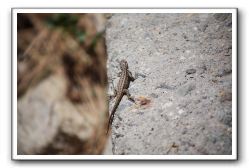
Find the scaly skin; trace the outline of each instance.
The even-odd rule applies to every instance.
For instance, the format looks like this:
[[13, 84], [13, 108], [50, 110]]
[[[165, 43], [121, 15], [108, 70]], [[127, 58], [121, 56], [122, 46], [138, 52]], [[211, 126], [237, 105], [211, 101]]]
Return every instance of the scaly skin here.
[[115, 96], [116, 98], [115, 103], [112, 110], [111, 109], [111, 113], [108, 124], [107, 132], [107, 134], [112, 123], [114, 116], [115, 113], [117, 109], [119, 104], [121, 101], [123, 96], [126, 95], [127, 95], [128, 99], [134, 102], [134, 100], [130, 95], [128, 91], [129, 85], [130, 85], [130, 81], [134, 81], [135, 79], [132, 75], [130, 71], [128, 69], [128, 64], [126, 60], [121, 60], [120, 65], [121, 71], [121, 75], [117, 86], [117, 90], [115, 90]]

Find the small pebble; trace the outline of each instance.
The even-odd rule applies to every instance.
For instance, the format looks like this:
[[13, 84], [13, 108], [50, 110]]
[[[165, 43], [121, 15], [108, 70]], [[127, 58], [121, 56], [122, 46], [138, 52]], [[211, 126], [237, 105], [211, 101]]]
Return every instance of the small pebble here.
[[187, 69], [186, 72], [188, 74], [192, 74], [196, 73], [196, 69]]

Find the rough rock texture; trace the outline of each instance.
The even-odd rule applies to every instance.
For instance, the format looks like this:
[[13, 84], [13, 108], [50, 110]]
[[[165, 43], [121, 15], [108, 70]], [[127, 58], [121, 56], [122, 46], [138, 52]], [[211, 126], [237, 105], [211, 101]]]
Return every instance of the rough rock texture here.
[[[231, 55], [232, 45], [231, 41], [232, 31], [232, 21], [231, 14], [115, 14], [109, 19], [106, 32], [106, 37], [108, 53], [108, 60], [109, 94], [113, 89], [111, 84], [113, 79], [114, 86], [118, 81], [117, 73], [119, 72], [118, 61], [125, 58], [128, 61], [130, 70], [138, 78], [131, 85], [129, 90], [132, 96], [135, 96], [137, 105], [129, 102], [125, 96], [121, 102], [115, 116], [112, 127], [112, 132], [113, 154], [231, 154], [232, 150], [231, 111], [232, 113], [232, 62]], [[110, 101], [110, 107], [111, 109], [114, 101]]]
[[[107, 119], [106, 110], [107, 107], [105, 99], [105, 93], [103, 89], [92, 86], [91, 88], [97, 92], [95, 93], [104, 93], [101, 95], [95, 95], [95, 104], [73, 104], [66, 96], [66, 80], [64, 76], [56, 74], [58, 75], [53, 75], [46, 79], [38, 85], [27, 92], [22, 98], [18, 99], [18, 125], [17, 129], [18, 137], [18, 154], [101, 154], [104, 149], [106, 141], [105, 128]], [[83, 93], [86, 94], [90, 93]]]

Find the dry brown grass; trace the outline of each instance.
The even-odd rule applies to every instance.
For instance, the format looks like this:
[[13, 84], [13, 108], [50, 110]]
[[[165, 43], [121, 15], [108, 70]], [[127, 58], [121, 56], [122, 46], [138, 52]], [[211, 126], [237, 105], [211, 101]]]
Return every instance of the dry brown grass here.
[[[94, 130], [93, 139], [96, 139], [90, 142], [86, 142], [83, 149], [85, 154], [100, 154], [105, 145], [106, 138], [104, 125], [106, 125], [107, 119], [108, 117], [106, 91], [107, 80], [106, 71], [106, 57], [105, 41], [103, 35], [103, 31], [98, 31], [96, 27], [96, 18], [100, 17], [92, 14], [77, 14], [78, 20], [77, 24], [75, 25], [77, 29], [83, 30], [86, 34], [85, 40], [81, 42], [75, 37], [73, 33], [59, 26], [50, 28], [46, 23], [47, 20], [55, 14], [18, 14], [18, 77], [17, 82], [18, 94], [18, 98], [25, 96], [25, 93], [31, 88], [35, 86], [52, 74], [63, 73], [67, 81], [67, 94], [65, 95], [75, 106], [80, 107], [78, 111], [86, 115], [90, 115], [91, 120]], [[75, 14], [67, 14], [71, 16]], [[102, 119], [106, 117], [106, 121]]]

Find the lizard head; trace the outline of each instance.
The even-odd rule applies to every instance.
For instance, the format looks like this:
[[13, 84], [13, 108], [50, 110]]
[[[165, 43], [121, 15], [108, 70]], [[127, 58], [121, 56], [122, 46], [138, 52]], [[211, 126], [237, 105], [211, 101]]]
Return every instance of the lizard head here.
[[128, 69], [128, 65], [127, 61], [123, 59], [123, 60], [120, 61], [120, 66], [121, 70], [127, 70]]

